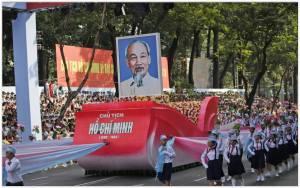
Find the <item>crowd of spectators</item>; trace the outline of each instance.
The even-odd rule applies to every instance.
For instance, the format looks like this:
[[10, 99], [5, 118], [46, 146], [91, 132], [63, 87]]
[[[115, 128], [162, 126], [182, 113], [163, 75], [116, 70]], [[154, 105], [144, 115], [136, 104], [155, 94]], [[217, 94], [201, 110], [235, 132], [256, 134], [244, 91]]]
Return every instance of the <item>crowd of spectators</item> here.
[[2, 120], [2, 134], [3, 142], [6, 144], [11, 143], [14, 141], [19, 141], [19, 136], [21, 132], [20, 132], [25, 128], [18, 124], [17, 125], [16, 114], [16, 95], [13, 93], [7, 93], [3, 92], [2, 95], [2, 113], [3, 111]]
[[[143, 97], [133, 97], [119, 98], [115, 97], [113, 93], [109, 92], [82, 92], [75, 98], [67, 109], [65, 114], [61, 122], [56, 121], [59, 115], [61, 107], [65, 104], [67, 97], [66, 93], [53, 90], [52, 95], [47, 92], [42, 92], [40, 97], [41, 103], [42, 136], [44, 141], [45, 140], [59, 139], [63, 137], [72, 137], [74, 133], [75, 123], [75, 113], [81, 110], [82, 104], [97, 102], [103, 103], [125, 101], [154, 101], [158, 103], [169, 105], [169, 106], [178, 110], [195, 124], [197, 124], [201, 101], [207, 96], [219, 96], [219, 104], [217, 124], [221, 126], [225, 125], [238, 119], [242, 120], [244, 125], [249, 124], [250, 117], [243, 96], [237, 93], [230, 92], [222, 93], [218, 92], [202, 93], [193, 92], [187, 93], [169, 93], [165, 92], [162, 96], [151, 97], [147, 96]], [[20, 132], [24, 130], [24, 126], [17, 123], [16, 117], [16, 96], [14, 93], [2, 92], [3, 101], [2, 106], [3, 114], [2, 118], [3, 122], [3, 128], [2, 137], [5, 144], [22, 141]], [[272, 105], [272, 101], [256, 97], [252, 110], [254, 114], [269, 113]], [[296, 106], [289, 103], [282, 103], [278, 102], [275, 109], [275, 112], [283, 112], [288, 107], [289, 107], [296, 111]], [[37, 130], [33, 129], [32, 132], [32, 139], [34, 139]]]

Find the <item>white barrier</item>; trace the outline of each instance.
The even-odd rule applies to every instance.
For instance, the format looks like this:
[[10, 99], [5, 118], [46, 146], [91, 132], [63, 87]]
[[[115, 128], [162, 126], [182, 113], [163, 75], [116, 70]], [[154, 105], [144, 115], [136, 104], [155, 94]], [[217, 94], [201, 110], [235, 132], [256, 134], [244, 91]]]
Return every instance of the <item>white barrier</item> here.
[[[83, 87], [81, 91], [82, 92], [105, 92], [107, 93], [112, 92], [110, 93], [115, 93], [115, 88], [93, 88]], [[1, 91], [6, 92], [11, 92], [16, 93], [15, 86], [3, 86], [1, 89]], [[171, 93], [169, 92], [175, 92], [175, 89], [173, 88], [166, 88], [162, 90], [167, 92]], [[45, 87], [39, 87], [39, 93], [43, 92], [44, 88]], [[62, 88], [65, 93], [67, 92], [67, 87], [64, 87]], [[76, 87], [72, 87], [70, 88], [74, 91], [78, 88]]]
[[203, 89], [197, 88], [195, 89], [194, 90], [194, 91], [202, 93], [205, 92], [217, 92], [222, 93], [231, 92], [243, 94], [245, 93], [245, 90], [243, 89]]
[[[3, 92], [7, 92], [12, 93], [10, 92], [16, 93], [16, 89], [15, 86], [2, 86], [1, 91]], [[42, 92], [44, 88], [43, 87], [39, 87], [39, 93], [41, 93]]]

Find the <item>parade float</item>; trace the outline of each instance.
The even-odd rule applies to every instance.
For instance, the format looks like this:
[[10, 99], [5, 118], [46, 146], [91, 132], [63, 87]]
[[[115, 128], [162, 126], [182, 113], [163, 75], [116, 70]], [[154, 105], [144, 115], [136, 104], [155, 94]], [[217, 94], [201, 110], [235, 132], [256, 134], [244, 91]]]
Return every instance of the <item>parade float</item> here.
[[[217, 116], [218, 102], [218, 97], [208, 97], [202, 101], [197, 124], [192, 123], [189, 119], [178, 111], [166, 105], [156, 103], [151, 101], [127, 102], [84, 104], [81, 112], [76, 112], [76, 123], [74, 139], [74, 144], [108, 143], [108, 145], [79, 159], [78, 164], [87, 171], [108, 171], [131, 170], [154, 170], [159, 142], [159, 138], [161, 134], [176, 137], [174, 147], [176, 154], [176, 159], [174, 162], [173, 167], [194, 163], [199, 161], [198, 157], [204, 149], [206, 145], [206, 139], [208, 135], [208, 131], [214, 127]], [[198, 146], [192, 155], [189, 148], [185, 146], [184, 142], [180, 142], [181, 139], [196, 138]], [[188, 143], [193, 144], [193, 142]]]

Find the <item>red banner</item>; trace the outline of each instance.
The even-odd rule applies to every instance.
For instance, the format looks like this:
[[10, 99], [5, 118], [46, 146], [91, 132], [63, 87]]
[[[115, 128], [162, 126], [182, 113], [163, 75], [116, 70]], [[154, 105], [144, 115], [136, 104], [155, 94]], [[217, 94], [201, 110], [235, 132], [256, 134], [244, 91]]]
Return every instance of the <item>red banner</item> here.
[[161, 59], [162, 67], [162, 74], [163, 84], [163, 88], [170, 88], [169, 85], [169, 78], [168, 65], [168, 61], [166, 57], [162, 57]]
[[[110, 50], [96, 49], [95, 53], [94, 60], [90, 74], [88, 79], [84, 87], [101, 88], [114, 88], [113, 73], [112, 51]], [[68, 69], [68, 73], [70, 78], [70, 83], [71, 87], [78, 87], [80, 83], [84, 78], [91, 56], [92, 52], [92, 48], [86, 48], [71, 46], [64, 45], [64, 53]], [[60, 45], [56, 45], [56, 55], [57, 73], [58, 85], [66, 87], [65, 73], [59, 46]], [[163, 57], [161, 60], [162, 64], [162, 68], [163, 88], [169, 88], [168, 65], [167, 58]]]
[[[114, 87], [113, 74], [112, 51], [108, 50], [96, 49], [93, 63], [89, 77], [84, 87], [103, 88], [110, 88]], [[87, 70], [92, 53], [92, 48], [84, 48], [72, 46], [68, 46], [64, 45], [64, 53], [68, 69], [70, 79], [70, 83], [71, 87], [78, 87], [80, 83], [84, 78], [85, 74]], [[57, 71], [58, 85], [67, 86], [65, 79], [65, 75], [64, 68], [60, 51], [59, 46], [60, 45], [56, 45], [56, 55]]]
[[61, 3], [55, 2], [57, 3], [50, 3], [48, 2], [44, 3], [40, 3], [36, 2], [34, 3], [27, 3], [27, 8], [28, 10], [37, 9], [51, 8], [56, 7], [62, 6], [66, 4], [67, 3]]

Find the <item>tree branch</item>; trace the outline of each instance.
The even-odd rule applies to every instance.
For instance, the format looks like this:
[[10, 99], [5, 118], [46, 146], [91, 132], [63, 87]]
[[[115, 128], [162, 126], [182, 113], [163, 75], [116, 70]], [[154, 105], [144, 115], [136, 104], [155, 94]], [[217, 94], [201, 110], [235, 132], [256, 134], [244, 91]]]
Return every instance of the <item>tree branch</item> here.
[[93, 49], [91, 57], [89, 62], [89, 66], [84, 78], [84, 80], [82, 81], [77, 89], [77, 92], [81, 92], [80, 91], [85, 84], [89, 76], [89, 74], [91, 70], [94, 58], [96, 48], [97, 48], [99, 44], [100, 32], [103, 28], [104, 23], [104, 19], [106, 8], [106, 3], [104, 3], [104, 7], [103, 7], [101, 23], [100, 27], [97, 31], [94, 42], [93, 47]]
[[[67, 87], [68, 89], [68, 93], [71, 93], [70, 80], [69, 78], [68, 69], [64, 53], [63, 49], [64, 47], [65, 46], [61, 43], [63, 42], [58, 42], [58, 41], [55, 37], [55, 39], [59, 44], [60, 51], [63, 62], [65, 75], [66, 79]], [[63, 21], [62, 28], [65, 28], [68, 18], [69, 18], [67, 14], [66, 17]], [[65, 36], [65, 30], [63, 30], [62, 36]]]
[[240, 69], [239, 74], [242, 79], [244, 85], [245, 91], [245, 99], [247, 102], [249, 97], [248, 94], [248, 81], [244, 75], [243, 76], [243, 71], [241, 70]]
[[60, 114], [57, 120], [60, 122], [62, 120], [65, 113], [68, 107], [71, 103], [72, 101], [78, 94], [81, 90], [82, 88], [85, 84], [89, 76], [90, 70], [91, 72], [92, 65], [94, 58], [96, 47], [97, 47], [99, 42], [100, 32], [102, 30], [104, 23], [104, 18], [106, 10], [106, 3], [104, 3], [104, 7], [103, 7], [101, 23], [100, 27], [97, 31], [94, 41], [92, 53], [89, 63], [89, 66], [84, 78], [80, 84], [76, 91], [72, 92], [69, 92], [68, 98], [67, 99], [65, 103], [60, 112]]
[[64, 46], [61, 42], [59, 45], [61, 56], [63, 61], [64, 69], [66, 80], [68, 90], [69, 94], [71, 92], [70, 81], [68, 71], [68, 69], [64, 53], [63, 48]]
[[288, 71], [288, 67], [287, 69], [285, 69], [284, 73], [281, 75], [280, 86], [277, 92], [276, 91], [276, 95], [274, 95], [273, 102], [272, 106], [271, 113], [273, 113], [274, 108], [280, 93], [282, 86], [283, 80], [285, 76]]

